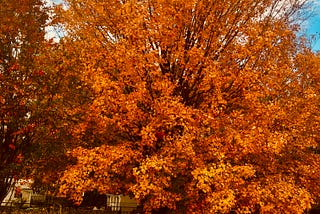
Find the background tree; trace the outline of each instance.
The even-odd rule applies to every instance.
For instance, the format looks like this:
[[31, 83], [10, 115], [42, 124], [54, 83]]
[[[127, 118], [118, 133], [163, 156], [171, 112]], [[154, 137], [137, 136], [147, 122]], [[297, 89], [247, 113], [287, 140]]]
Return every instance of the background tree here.
[[[205, 0], [185, 1], [148, 0], [144, 1], [86, 1], [69, 0], [67, 10], [57, 9], [67, 32], [63, 45], [69, 54], [63, 56], [64, 72], [69, 73], [76, 72], [83, 83], [76, 87], [90, 91], [90, 98], [85, 104], [73, 109], [70, 115], [78, 120], [69, 128], [73, 134], [73, 144], [79, 147], [68, 153], [78, 161], [66, 170], [60, 184], [60, 191], [79, 203], [83, 192], [96, 189], [101, 193], [119, 193], [132, 195], [143, 205], [146, 212], [203, 213], [227, 213], [234, 210], [240, 213], [260, 212], [265, 213], [300, 213], [309, 208], [319, 197], [319, 156], [311, 149], [317, 146], [317, 127], [310, 128], [310, 123], [316, 115], [315, 99], [310, 87], [306, 95], [304, 85], [310, 80], [309, 75], [317, 75], [317, 70], [308, 68], [304, 61], [313, 61], [314, 56], [300, 46], [295, 34], [298, 26], [292, 20], [302, 6], [301, 1], [284, 1], [276, 0], [254, 1], [248, 0], [214, 1]], [[312, 107], [312, 114], [304, 105]], [[307, 77], [308, 81], [301, 81]]]
[[38, 99], [37, 96], [41, 90], [43, 80], [45, 75], [44, 71], [39, 69], [35, 65], [36, 58], [39, 54], [44, 42], [44, 28], [48, 17], [47, 10], [44, 6], [43, 2], [39, 0], [25, 0], [17, 2], [8, 0], [1, 0], [0, 17], [0, 202], [6, 195], [13, 182], [14, 177], [19, 175], [21, 171], [21, 167], [24, 163], [25, 152], [33, 142], [34, 138], [34, 129], [38, 126], [37, 121], [34, 117], [34, 101]]
[[27, 165], [23, 168], [32, 174], [34, 181], [33, 187], [39, 191], [43, 191], [56, 193], [56, 185], [62, 173], [65, 169], [66, 165], [70, 164], [75, 161], [66, 156], [67, 151], [78, 146], [78, 142], [74, 138], [70, 128], [79, 123], [82, 113], [78, 111], [80, 107], [84, 109], [87, 108], [87, 103], [90, 103], [92, 99], [91, 92], [86, 84], [82, 81], [78, 72], [81, 67], [80, 63], [78, 67], [78, 59], [74, 55], [75, 48], [65, 46], [63, 42], [55, 43], [51, 41], [43, 49], [41, 53], [37, 58], [36, 66], [43, 69], [46, 73], [40, 93], [34, 103], [35, 111], [33, 115], [38, 120], [38, 125], [35, 131], [33, 146], [28, 149]]

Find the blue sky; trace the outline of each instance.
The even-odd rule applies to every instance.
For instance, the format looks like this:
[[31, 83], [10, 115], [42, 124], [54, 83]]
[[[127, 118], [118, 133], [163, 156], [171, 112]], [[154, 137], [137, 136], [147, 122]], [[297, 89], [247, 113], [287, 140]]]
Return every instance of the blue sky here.
[[307, 35], [312, 36], [312, 35], [316, 37], [315, 38], [312, 42], [311, 45], [313, 50], [316, 51], [320, 51], [320, 17], [316, 17], [312, 19], [312, 22], [308, 28], [306, 32]]
[[310, 17], [302, 23], [301, 24], [301, 33], [309, 38], [312, 38], [313, 35], [314, 37], [311, 41], [311, 47], [314, 52], [320, 51], [320, 0], [307, 0], [307, 2], [311, 2], [312, 3], [308, 5], [309, 7], [308, 9]]
[[313, 35], [316, 37], [312, 43], [312, 49], [315, 51], [320, 51], [320, 0], [316, 0], [313, 4], [311, 9], [313, 11], [310, 17], [301, 25], [302, 31], [303, 34], [304, 32], [307, 36], [311, 37]]
[[320, 51], [320, 14], [310, 19], [310, 23], [309, 21], [308, 26], [306, 32], [307, 35], [312, 36], [312, 35], [316, 37], [315, 38], [314, 40], [311, 44], [314, 51]]

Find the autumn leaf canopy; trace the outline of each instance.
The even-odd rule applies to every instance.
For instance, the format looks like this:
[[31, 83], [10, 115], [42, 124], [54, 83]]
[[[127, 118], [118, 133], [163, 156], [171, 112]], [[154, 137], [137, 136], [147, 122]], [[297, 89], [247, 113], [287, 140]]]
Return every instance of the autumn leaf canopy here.
[[101, 193], [125, 194], [134, 197], [147, 213], [163, 209], [176, 213], [227, 213], [234, 211], [241, 213], [259, 212], [264, 213], [302, 213], [319, 199], [320, 174], [319, 157], [317, 153], [318, 138], [319, 57], [310, 51], [297, 36], [299, 11], [303, 6], [302, 1], [264, 0], [260, 1], [250, 0], [193, 0], [189, 1], [177, 0], [122, 0], [116, 1], [68, 0], [65, 7], [56, 7], [57, 21], [66, 30], [57, 52], [61, 62], [54, 68], [71, 81], [64, 86], [74, 95], [61, 94], [73, 100], [71, 105], [63, 106], [69, 118], [68, 127], [72, 137], [68, 155], [76, 161], [68, 167], [60, 181], [60, 193], [80, 203], [84, 192], [97, 190]]

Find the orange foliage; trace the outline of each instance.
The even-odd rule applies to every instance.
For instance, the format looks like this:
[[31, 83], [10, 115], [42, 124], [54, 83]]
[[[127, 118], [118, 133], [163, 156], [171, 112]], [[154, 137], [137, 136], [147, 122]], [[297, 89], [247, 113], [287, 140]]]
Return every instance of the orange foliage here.
[[62, 58], [66, 74], [75, 72], [84, 84], [77, 86], [90, 91], [90, 99], [69, 112], [77, 118], [77, 124], [70, 126], [77, 148], [69, 153], [78, 161], [66, 170], [61, 180], [60, 192], [79, 203], [83, 192], [96, 189], [101, 193], [119, 193], [133, 195], [144, 207], [145, 212], [151, 212], [165, 207], [177, 213], [227, 213], [234, 210], [240, 213], [301, 213], [319, 199], [320, 160], [316, 150], [318, 143], [318, 69], [309, 65], [319, 64], [319, 57], [299, 47], [295, 33], [296, 26], [291, 23], [292, 16], [299, 7], [299, 0], [292, 6], [276, 1], [233, 0], [229, 1], [196, 0], [192, 1], [174, 0], [113, 1], [69, 0], [67, 9], [57, 8], [57, 12], [65, 27], [67, 35], [62, 44], [66, 53]]

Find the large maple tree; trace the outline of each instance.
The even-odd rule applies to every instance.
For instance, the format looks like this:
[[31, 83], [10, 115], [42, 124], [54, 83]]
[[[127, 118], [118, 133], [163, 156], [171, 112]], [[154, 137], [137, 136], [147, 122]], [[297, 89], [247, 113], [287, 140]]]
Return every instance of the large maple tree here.
[[76, 75], [83, 84], [76, 84], [76, 90], [88, 92], [84, 104], [69, 109], [69, 116], [77, 121], [69, 127], [73, 136], [72, 143], [77, 147], [68, 154], [78, 160], [66, 170], [60, 184], [60, 192], [78, 202], [82, 200], [83, 191], [97, 190], [101, 193], [130, 194], [143, 206], [145, 212], [202, 213], [227, 213], [233, 211], [240, 213], [302, 213], [319, 199], [320, 166], [317, 152], [318, 134], [318, 100], [317, 69], [309, 66], [307, 62], [318, 63], [318, 57], [302, 46], [296, 36], [297, 25], [293, 20], [302, 5], [301, 1], [263, 0], [216, 0], [173, 1], [161, 0], [117, 1], [67, 0], [65, 9], [56, 9], [67, 32], [63, 42], [66, 53], [62, 55], [64, 72]]

